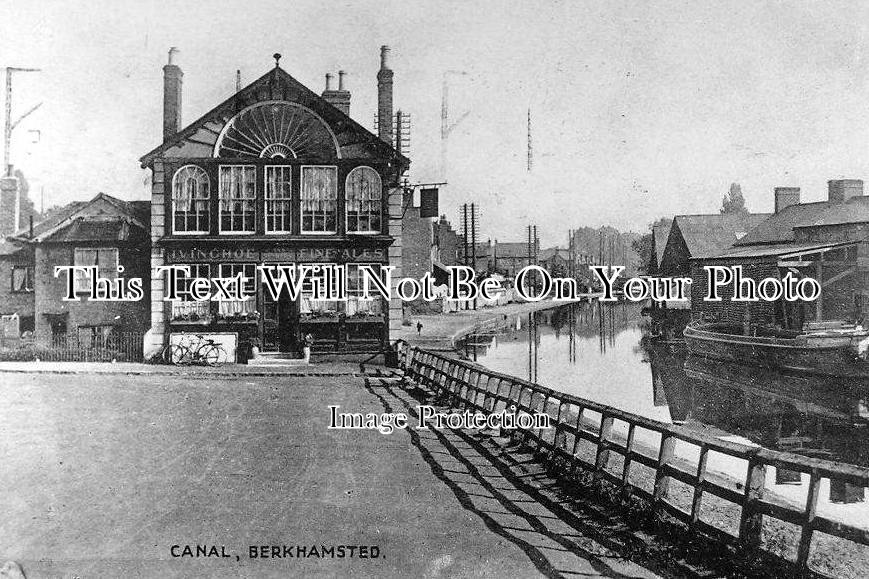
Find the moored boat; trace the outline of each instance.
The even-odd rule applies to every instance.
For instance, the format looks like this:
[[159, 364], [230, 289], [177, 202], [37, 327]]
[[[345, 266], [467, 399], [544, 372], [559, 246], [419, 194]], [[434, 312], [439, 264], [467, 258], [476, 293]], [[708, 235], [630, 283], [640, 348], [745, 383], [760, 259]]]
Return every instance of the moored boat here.
[[869, 361], [866, 356], [869, 349], [869, 331], [861, 328], [835, 329], [803, 333], [762, 326], [752, 326], [750, 334], [746, 335], [742, 326], [723, 323], [693, 322], [685, 328], [683, 334], [688, 350], [692, 354], [706, 358], [793, 372], [832, 376], [869, 378]]

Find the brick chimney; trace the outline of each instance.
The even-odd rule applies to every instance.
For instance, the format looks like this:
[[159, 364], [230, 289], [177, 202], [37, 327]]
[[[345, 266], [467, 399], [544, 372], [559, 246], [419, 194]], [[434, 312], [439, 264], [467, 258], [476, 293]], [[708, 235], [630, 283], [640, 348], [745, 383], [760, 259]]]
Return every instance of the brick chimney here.
[[18, 179], [13, 176], [5, 176], [0, 179], [0, 239], [6, 236], [12, 235], [17, 232], [20, 218], [20, 195]]
[[840, 180], [832, 180], [828, 181], [828, 201], [832, 203], [842, 203], [854, 197], [858, 197], [863, 195], [863, 181], [858, 179], [842, 179]]
[[326, 87], [321, 96], [334, 107], [342, 111], [345, 115], [349, 116], [350, 110], [351, 93], [345, 89], [345, 83], [344, 78], [346, 74], [342, 69], [338, 74], [339, 76], [339, 84], [337, 90], [332, 90], [331, 86], [332, 76], [329, 72], [326, 75]]
[[168, 63], [163, 67], [164, 77], [163, 120], [163, 135], [164, 141], [179, 131], [181, 127], [182, 87], [183, 72], [174, 62], [179, 52], [176, 47], [172, 47], [168, 54]]
[[787, 207], [800, 204], [801, 197], [800, 188], [798, 187], [775, 187], [774, 192], [774, 212], [778, 213]]
[[381, 65], [377, 75], [378, 87], [378, 136], [385, 142], [391, 145], [393, 144], [393, 79], [394, 73], [389, 67], [390, 48], [385, 45], [381, 47]]

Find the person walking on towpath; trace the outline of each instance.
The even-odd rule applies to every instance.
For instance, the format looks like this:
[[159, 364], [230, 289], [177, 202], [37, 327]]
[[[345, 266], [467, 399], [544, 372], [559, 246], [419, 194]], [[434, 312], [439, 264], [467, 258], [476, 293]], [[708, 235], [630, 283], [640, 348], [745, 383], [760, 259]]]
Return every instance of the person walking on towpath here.
[[313, 337], [310, 333], [306, 333], [303, 339], [303, 351], [304, 361], [306, 364], [310, 363], [310, 359], [311, 351], [314, 341]]

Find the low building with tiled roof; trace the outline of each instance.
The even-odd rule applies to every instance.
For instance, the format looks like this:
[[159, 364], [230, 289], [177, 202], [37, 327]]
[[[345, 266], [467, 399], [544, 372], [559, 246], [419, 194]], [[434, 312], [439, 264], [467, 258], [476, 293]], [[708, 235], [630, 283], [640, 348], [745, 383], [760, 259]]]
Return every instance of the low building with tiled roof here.
[[660, 273], [667, 276], [681, 276], [690, 274], [690, 259], [715, 255], [737, 242], [751, 230], [769, 217], [769, 214], [738, 213], [733, 214], [679, 215], [673, 218], [665, 248], [662, 253], [658, 268]]
[[[61, 338], [84, 336], [86, 342], [104, 338], [113, 332], [145, 332], [149, 320], [150, 242], [149, 237], [150, 203], [146, 201], [127, 202], [102, 192], [88, 202], [73, 202], [55, 211], [47, 218], [3, 241], [0, 245], [0, 275], [12, 281], [8, 284], [0, 284], [0, 314], [19, 316], [19, 332], [33, 332], [41, 342], [55, 342]], [[85, 298], [88, 276], [79, 274], [74, 277], [76, 292], [82, 298], [75, 301], [64, 300], [68, 283], [66, 274], [54, 275], [56, 266], [79, 266], [99, 265], [100, 277], [110, 280], [140, 278], [143, 284], [143, 294], [141, 300], [125, 301], [96, 301]]]
[[[869, 197], [863, 195], [863, 181], [848, 179], [828, 181], [828, 201], [801, 204], [799, 188], [775, 188], [776, 212], [731, 246], [713, 255], [699, 256], [691, 262], [693, 279], [692, 308], [697, 314], [742, 324], [746, 313], [753, 322], [800, 330], [808, 321], [861, 321], [869, 311]], [[731, 303], [729, 291], [722, 292], [723, 302], [708, 302], [702, 299], [706, 293], [707, 277], [702, 267], [710, 265], [741, 265], [745, 276], [759, 281], [767, 277], [780, 278], [788, 274], [816, 278], [822, 286], [821, 298], [814, 302], [761, 301], [749, 304]]]

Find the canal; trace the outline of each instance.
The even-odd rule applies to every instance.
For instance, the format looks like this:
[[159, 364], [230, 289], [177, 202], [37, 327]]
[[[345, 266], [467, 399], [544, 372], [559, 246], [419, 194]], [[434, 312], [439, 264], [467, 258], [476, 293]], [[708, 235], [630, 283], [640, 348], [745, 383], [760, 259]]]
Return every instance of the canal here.
[[[730, 441], [758, 445], [812, 457], [869, 466], [869, 383], [814, 377], [788, 376], [755, 368], [709, 362], [689, 357], [680, 343], [656, 343], [648, 338], [649, 319], [638, 304], [623, 303], [605, 304], [595, 301], [502, 318], [497, 329], [467, 336], [457, 345], [464, 356], [494, 370], [524, 378], [551, 388], [663, 422], [674, 423]], [[821, 501], [825, 509], [834, 509], [845, 519], [866, 521], [869, 516], [864, 488], [843, 484], [827, 485]], [[798, 502], [805, 496], [806, 482], [798, 474], [780, 470], [767, 479], [771, 489]], [[744, 474], [744, 465], [721, 465], [722, 469], [738, 480]]]

